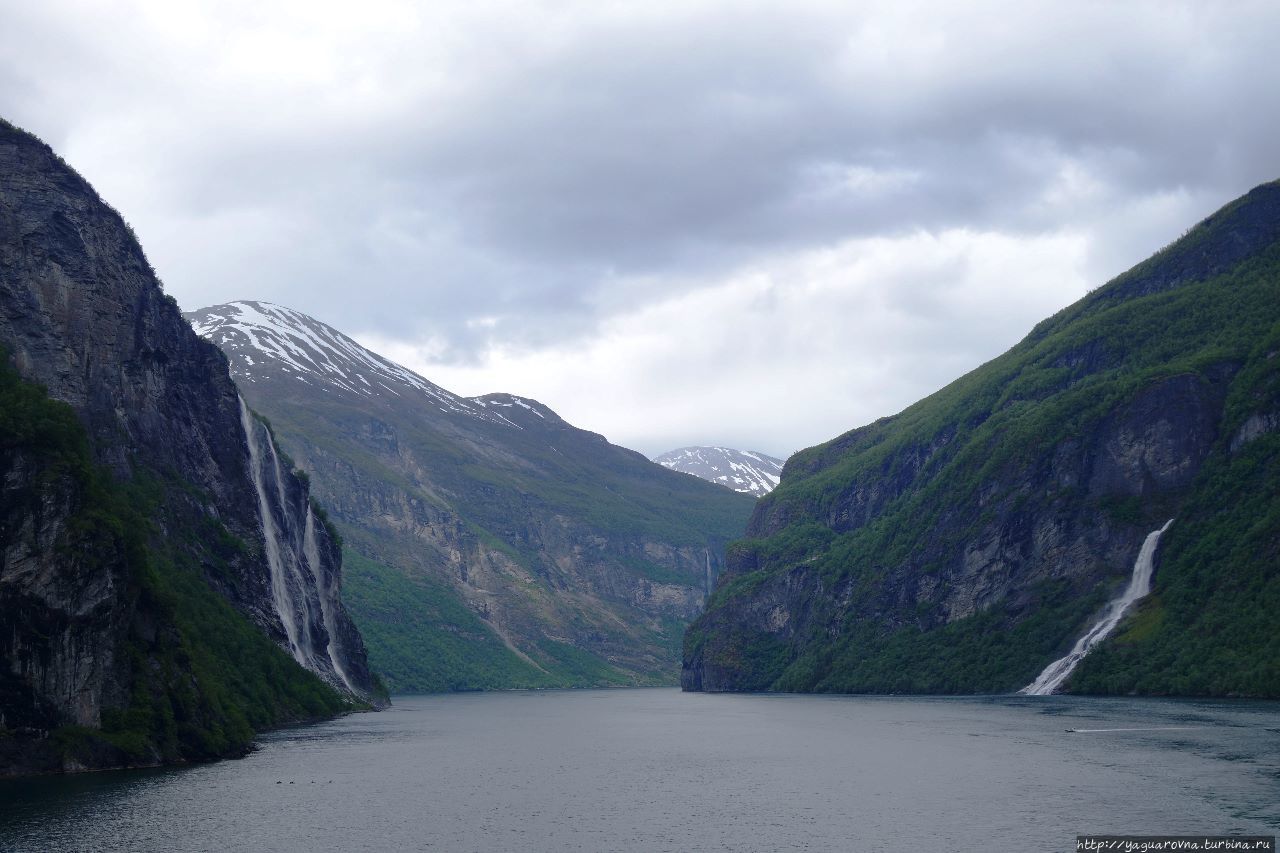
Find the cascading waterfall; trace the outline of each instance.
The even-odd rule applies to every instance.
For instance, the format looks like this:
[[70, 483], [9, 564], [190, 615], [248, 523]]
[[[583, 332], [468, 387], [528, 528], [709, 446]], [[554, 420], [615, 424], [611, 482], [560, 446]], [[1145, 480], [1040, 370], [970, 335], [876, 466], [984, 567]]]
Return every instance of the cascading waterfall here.
[[327, 571], [322, 557], [316, 517], [307, 500], [305, 491], [293, 488], [268, 430], [254, 419], [243, 399], [239, 400], [242, 424], [247, 439], [251, 475], [256, 491], [270, 577], [272, 604], [286, 635], [290, 653], [299, 664], [320, 676], [333, 687], [357, 697], [366, 697], [368, 693], [357, 686], [344, 662], [351, 659], [344, 646], [335, 570]]
[[[259, 516], [262, 524], [274, 607], [284, 629], [293, 657], [302, 665], [309, 666], [307, 655], [300, 643], [301, 628], [298, 622], [298, 612], [294, 605], [287, 581], [284, 555], [279, 531], [268, 495], [263, 473], [263, 462], [257, 425], [253, 419], [242, 397], [239, 401], [242, 425], [246, 436], [250, 459], [250, 471], [259, 502]], [[273, 466], [272, 474], [278, 469]]]
[[[315, 657], [316, 643], [311, 630], [313, 611], [309, 590], [318, 590], [318, 583], [305, 577], [296, 532], [291, 526], [292, 514], [286, 511], [282, 513], [286, 527], [288, 550], [282, 551], [283, 585], [288, 594], [288, 604], [292, 618], [296, 620], [301, 657], [296, 656], [301, 664], [314, 671], [323, 671]], [[278, 506], [284, 508], [289, 506], [284, 484], [285, 474], [274, 443], [268, 435], [265, 443], [271, 458], [270, 472]], [[313, 571], [319, 568], [317, 563]]]
[[336, 591], [331, 588], [331, 583], [322, 586], [320, 579], [323, 575], [320, 569], [321, 564], [315, 527], [316, 523], [314, 511], [308, 506], [305, 526], [304, 543], [304, 555], [317, 581], [323, 624], [328, 636], [327, 653], [336, 674], [353, 693], [359, 692], [353, 684], [342, 663], [342, 655], [339, 646], [339, 635], [331, 601], [336, 598]]
[[1067, 655], [1048, 665], [1034, 681], [1019, 692], [1029, 695], [1050, 695], [1058, 690], [1074, 670], [1080, 661], [1099, 643], [1111, 633], [1132, 605], [1150, 592], [1156, 551], [1160, 538], [1173, 522], [1171, 518], [1159, 529], [1149, 534], [1144, 541], [1134, 566], [1132, 577], [1124, 592], [1110, 603], [1102, 618], [1080, 637]]

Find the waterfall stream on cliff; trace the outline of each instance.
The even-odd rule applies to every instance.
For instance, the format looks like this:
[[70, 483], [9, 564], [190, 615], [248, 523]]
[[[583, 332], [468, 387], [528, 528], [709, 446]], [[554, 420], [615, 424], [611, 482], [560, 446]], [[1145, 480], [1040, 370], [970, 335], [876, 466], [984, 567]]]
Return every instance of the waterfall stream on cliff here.
[[[300, 550], [294, 516], [288, 510], [288, 501], [284, 481], [285, 474], [275, 444], [270, 435], [264, 427], [265, 445], [271, 459], [269, 471], [277, 505], [280, 509], [284, 524], [283, 548], [277, 550], [282, 557], [283, 586], [287, 593], [287, 605], [298, 630], [299, 654], [298, 661], [312, 671], [321, 672], [323, 668], [317, 663], [315, 652], [317, 645], [312, 630], [314, 609], [308, 592], [320, 588], [316, 577], [307, 578], [305, 574], [308, 570]], [[318, 573], [318, 565], [311, 568], [313, 575]]]
[[267, 427], [257, 422], [241, 398], [241, 417], [248, 444], [250, 471], [257, 495], [270, 579], [273, 607], [283, 627], [292, 657], [304, 667], [318, 675], [335, 688], [357, 697], [366, 694], [356, 684], [343, 661], [351, 661], [349, 646], [344, 647], [336, 571], [327, 570], [322, 555], [315, 511], [304, 501], [305, 517], [297, 505], [290, 504], [286, 470]]
[[1132, 605], [1150, 592], [1156, 551], [1160, 537], [1173, 524], [1171, 519], [1160, 528], [1147, 536], [1138, 555], [1129, 584], [1121, 595], [1110, 602], [1102, 618], [1080, 637], [1067, 655], [1049, 664], [1034, 681], [1019, 692], [1029, 695], [1049, 695], [1058, 690], [1080, 662], [1094, 647], [1111, 633]]
[[245, 432], [250, 459], [250, 471], [259, 502], [259, 516], [262, 524], [274, 606], [283, 626], [290, 648], [291, 653], [298, 662], [306, 666], [307, 662], [299, 640], [301, 631], [286, 579], [286, 573], [280, 535], [268, 496], [263, 474], [261, 441], [258, 429], [244, 401], [240, 398], [241, 421]]
[[336, 590], [327, 588], [332, 582], [331, 578], [328, 585], [321, 579], [327, 576], [321, 571], [321, 562], [316, 533], [316, 520], [314, 510], [308, 505], [305, 526], [303, 554], [316, 580], [324, 628], [328, 636], [327, 652], [337, 677], [354, 693], [359, 693], [349, 677], [342, 663], [342, 651], [339, 647], [340, 637], [331, 600], [337, 600]]

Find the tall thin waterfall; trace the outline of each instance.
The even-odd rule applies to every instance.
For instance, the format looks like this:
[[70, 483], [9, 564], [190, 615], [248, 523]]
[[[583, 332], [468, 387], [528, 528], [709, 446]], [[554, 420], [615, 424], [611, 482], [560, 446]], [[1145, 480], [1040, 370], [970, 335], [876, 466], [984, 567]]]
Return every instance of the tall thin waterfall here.
[[305, 667], [320, 672], [324, 667], [318, 665], [315, 654], [317, 647], [312, 631], [313, 602], [310, 593], [319, 590], [315, 579], [306, 576], [298, 546], [298, 532], [294, 527], [293, 514], [287, 511], [288, 499], [284, 482], [285, 473], [274, 443], [264, 429], [265, 443], [270, 459], [270, 468], [268, 472], [275, 494], [276, 505], [282, 508], [284, 542], [286, 547], [280, 550], [284, 575], [284, 587], [288, 594], [290, 617], [295, 620], [298, 633], [299, 653], [294, 655]]
[[[250, 471], [259, 502], [259, 514], [262, 524], [274, 607], [281, 621], [293, 656], [301, 664], [311, 669], [308, 652], [301, 643], [303, 628], [299, 620], [299, 610], [289, 587], [285, 551], [265, 482], [262, 450], [258, 436], [259, 427], [250, 415], [247, 405], [240, 399], [241, 420], [246, 435], [250, 459]], [[278, 458], [269, 470], [276, 493], [275, 499], [279, 502]], [[272, 446], [271, 455], [276, 456]], [[269, 439], [266, 444], [271, 447]]]
[[1111, 633], [1132, 605], [1150, 592], [1156, 550], [1161, 536], [1173, 522], [1171, 518], [1159, 529], [1149, 534], [1145, 540], [1135, 563], [1131, 580], [1122, 594], [1110, 602], [1102, 618], [1080, 637], [1067, 655], [1048, 665], [1034, 681], [1019, 692], [1029, 695], [1050, 695], [1058, 690], [1074, 670], [1078, 664], [1094, 647]]
[[323, 575], [320, 569], [321, 564], [316, 533], [316, 522], [315, 513], [308, 504], [305, 526], [304, 543], [304, 555], [316, 580], [324, 627], [328, 636], [327, 653], [336, 674], [352, 692], [359, 692], [348, 675], [342, 663], [342, 651], [339, 647], [340, 636], [331, 601], [337, 599], [336, 590], [327, 587], [332, 586], [332, 580], [326, 583], [320, 579]]
[[[369, 688], [358, 686], [362, 680], [358, 663], [360, 652], [343, 645], [354, 630], [340, 609], [338, 567], [325, 564], [318, 521], [303, 488], [293, 482], [266, 427], [254, 419], [243, 399], [239, 400], [242, 424], [247, 439], [251, 477], [256, 491], [270, 579], [271, 602], [283, 628], [291, 656], [304, 667], [312, 671], [336, 689], [367, 699]], [[352, 660], [357, 661], [355, 674], [351, 669]]]

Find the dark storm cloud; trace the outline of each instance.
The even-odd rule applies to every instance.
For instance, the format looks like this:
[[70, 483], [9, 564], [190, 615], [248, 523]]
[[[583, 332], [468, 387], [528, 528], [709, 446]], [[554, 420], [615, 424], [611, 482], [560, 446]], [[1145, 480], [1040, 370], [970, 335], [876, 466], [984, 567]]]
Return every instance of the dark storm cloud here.
[[[1037, 204], [1062, 161], [1078, 163], [1114, 193], [1125, 195], [1182, 187], [1237, 190], [1271, 175], [1276, 166], [1262, 141], [1273, 136], [1280, 113], [1270, 68], [1269, 26], [1202, 32], [1192, 20], [1172, 27], [1154, 7], [1144, 19], [1102, 15], [1065, 33], [1027, 19], [1027, 41], [1016, 32], [996, 36], [989, 52], [977, 46], [925, 57], [937, 67], [909, 73], [917, 79], [895, 90], [894, 65], [913, 60], [909, 49], [871, 65], [841, 69], [847, 52], [857, 52], [862, 21], [834, 27], [827, 17], [756, 17], [726, 25], [721, 14], [683, 22], [684, 32], [631, 32], [605, 45], [585, 38], [533, 70], [518, 67], [519, 80], [497, 79], [413, 153], [424, 186], [443, 192], [473, 238], [552, 264], [587, 262], [638, 272], [786, 246], [818, 245], [837, 237], [956, 225], [1035, 231], [1060, 225], [1063, 211], [1039, 211]], [[915, 176], [883, 187], [839, 184], [842, 169]], [[929, 27], [907, 37], [930, 38]]]
[[[54, 144], [135, 224], [170, 289], [187, 308], [238, 298], [261, 298], [296, 306], [350, 330], [417, 345], [429, 364], [481, 364], [496, 344], [531, 351], [599, 337], [612, 320], [751, 271], [789, 268], [794, 258], [863, 240], [963, 231], [1029, 241], [1055, 234], [1077, 235], [1083, 246], [1075, 273], [1095, 284], [1141, 258], [1218, 204], [1279, 173], [1280, 95], [1274, 56], [1280, 9], [1265, 3], [942, 3], [418, 4], [374, 0], [355, 9], [343, 4], [125, 4], [110, 10], [68, 2], [9, 5], [0, 37], [0, 110]], [[885, 298], [867, 309], [938, 316], [938, 283], [950, 274], [969, 283], [957, 254], [918, 276], [883, 265]], [[1026, 319], [1019, 315], [993, 329], [935, 330], [940, 361], [970, 359], [970, 338], [1015, 339]]]
[[[533, 313], [540, 322], [589, 313], [595, 292], [621, 277], [732, 265], [762, 253], [857, 236], [956, 226], [1033, 232], [1058, 226], [1072, 213], [1038, 204], [1061, 161], [1077, 163], [1114, 194], [1133, 195], [1180, 187], [1228, 196], [1276, 171], [1270, 148], [1280, 117], [1270, 60], [1277, 15], [1257, 6], [1252, 16], [1215, 12], [1209, 6], [1089, 6], [1053, 22], [1053, 8], [974, 7], [965, 15], [921, 5], [890, 16], [884, 9], [849, 15], [843, 9], [712, 5], [669, 15], [598, 17], [586, 6], [548, 48], [483, 51], [475, 44], [518, 34], [464, 33], [460, 93], [411, 92], [394, 111], [368, 116], [301, 108], [296, 123], [261, 113], [250, 94], [241, 110], [225, 102], [236, 93], [197, 87], [189, 102], [152, 105], [192, 118], [191, 131], [151, 167], [175, 214], [198, 221], [231, 208], [257, 208], [279, 217], [282, 231], [296, 230], [294, 259], [263, 270], [261, 286], [340, 290], [359, 271], [387, 282], [399, 297], [426, 296], [444, 324], [479, 313]], [[375, 67], [376, 86], [420, 72], [411, 55]], [[485, 24], [498, 31], [543, 23], [533, 15]], [[377, 246], [378, 227], [402, 230], [398, 247]], [[69, 84], [97, 69], [73, 69], [60, 74]], [[176, 94], [164, 80], [151, 81], [156, 94]]]

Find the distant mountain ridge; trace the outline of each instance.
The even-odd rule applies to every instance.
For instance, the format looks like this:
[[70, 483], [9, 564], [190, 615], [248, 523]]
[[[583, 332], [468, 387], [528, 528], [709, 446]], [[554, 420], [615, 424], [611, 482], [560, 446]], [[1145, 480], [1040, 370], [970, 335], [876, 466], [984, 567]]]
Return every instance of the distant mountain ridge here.
[[232, 361], [239, 381], [254, 383], [290, 376], [300, 382], [315, 384], [318, 388], [333, 387], [369, 398], [385, 392], [398, 396], [418, 391], [442, 411], [463, 414], [498, 422], [506, 420], [497, 413], [490, 413], [485, 404], [457, 396], [403, 367], [372, 352], [344, 334], [300, 312], [268, 302], [245, 300], [186, 313], [196, 333], [218, 345]]
[[538, 401], [500, 392], [466, 399], [363, 347], [347, 335], [298, 311], [258, 300], [209, 307], [186, 315], [194, 329], [221, 347], [246, 400], [270, 420], [275, 436], [311, 481], [346, 541], [348, 604], [369, 645], [371, 664], [399, 691], [516, 687], [675, 683], [683, 626], [699, 612], [722, 562], [723, 544], [743, 532], [752, 499], [670, 471], [595, 434], [575, 427]]
[[696, 476], [738, 492], [760, 497], [770, 492], [778, 485], [784, 461], [759, 452], [738, 450], [730, 448], [707, 446], [691, 446], [665, 452], [652, 460], [667, 468]]

